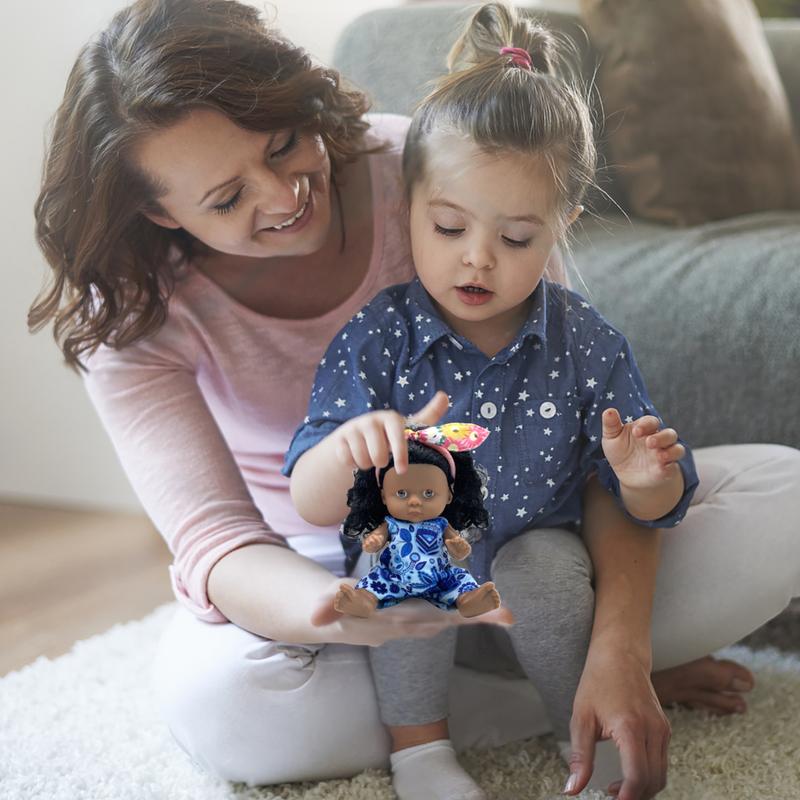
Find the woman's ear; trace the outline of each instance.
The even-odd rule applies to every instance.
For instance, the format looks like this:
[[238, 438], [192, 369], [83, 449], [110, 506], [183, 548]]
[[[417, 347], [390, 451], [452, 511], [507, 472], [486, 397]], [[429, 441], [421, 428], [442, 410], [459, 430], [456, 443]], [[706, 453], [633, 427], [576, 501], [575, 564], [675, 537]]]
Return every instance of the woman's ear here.
[[165, 212], [158, 212], [147, 210], [142, 210], [141, 213], [149, 220], [155, 224], [162, 227], [175, 230], [183, 227], [169, 215]]

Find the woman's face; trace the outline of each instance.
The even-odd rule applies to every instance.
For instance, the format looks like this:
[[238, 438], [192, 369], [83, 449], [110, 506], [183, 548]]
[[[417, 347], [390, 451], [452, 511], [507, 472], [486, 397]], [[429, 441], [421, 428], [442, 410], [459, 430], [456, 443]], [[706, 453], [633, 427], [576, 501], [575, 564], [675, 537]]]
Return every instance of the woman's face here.
[[240, 128], [220, 112], [197, 108], [173, 126], [146, 136], [136, 149], [134, 156], [139, 167], [165, 191], [157, 200], [165, 214], [146, 214], [154, 223], [170, 228], [182, 228], [213, 249], [228, 254], [256, 257], [299, 256], [316, 252], [324, 245], [331, 228], [330, 179], [332, 166], [320, 135], [297, 129], [258, 133]]

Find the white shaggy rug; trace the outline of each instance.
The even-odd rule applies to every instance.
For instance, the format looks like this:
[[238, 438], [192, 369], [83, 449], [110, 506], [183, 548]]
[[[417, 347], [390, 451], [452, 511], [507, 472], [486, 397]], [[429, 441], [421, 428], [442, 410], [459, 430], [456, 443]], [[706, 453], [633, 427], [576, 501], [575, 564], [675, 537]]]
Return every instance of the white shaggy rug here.
[[[368, 771], [349, 780], [255, 788], [229, 784], [196, 771], [160, 721], [147, 684], [157, 638], [174, 610], [169, 604], [140, 621], [115, 627], [104, 634], [76, 644], [72, 652], [52, 661], [43, 658], [0, 680], [0, 799], [5, 800], [318, 800], [394, 800], [387, 773]], [[771, 650], [754, 652], [738, 646], [723, 652], [757, 672], [757, 686], [750, 697], [748, 714], [716, 720], [695, 712], [669, 712], [673, 730], [669, 787], [659, 797], [665, 800], [770, 800], [800, 798], [800, 659]], [[491, 800], [548, 800], [559, 796], [567, 774], [548, 737], [486, 751], [474, 751], [464, 756], [464, 765], [485, 788]], [[582, 798], [600, 797], [586, 791]]]

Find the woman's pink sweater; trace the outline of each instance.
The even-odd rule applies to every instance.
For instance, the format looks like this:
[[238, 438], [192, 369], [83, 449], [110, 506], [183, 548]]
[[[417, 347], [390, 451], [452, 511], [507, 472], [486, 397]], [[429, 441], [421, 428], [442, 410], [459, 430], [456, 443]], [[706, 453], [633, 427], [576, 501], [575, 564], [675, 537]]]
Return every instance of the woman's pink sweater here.
[[338, 573], [343, 561], [336, 528], [316, 528], [302, 521], [291, 504], [288, 480], [279, 473], [294, 430], [304, 417], [316, 366], [332, 337], [378, 290], [413, 277], [406, 224], [400, 211], [403, 202], [400, 157], [409, 119], [391, 115], [372, 115], [369, 141], [389, 141], [388, 151], [369, 156], [374, 212], [373, 250], [368, 272], [360, 287], [344, 304], [316, 319], [288, 320], [263, 316], [236, 302], [207, 277], [189, 265], [170, 299], [168, 319], [154, 336], [118, 351], [103, 346], [87, 360], [86, 386], [136, 493], [175, 556], [170, 572], [176, 597], [200, 618], [213, 623], [227, 620], [208, 600], [206, 587], [209, 570], [223, 556], [242, 545], [260, 542], [289, 545]]

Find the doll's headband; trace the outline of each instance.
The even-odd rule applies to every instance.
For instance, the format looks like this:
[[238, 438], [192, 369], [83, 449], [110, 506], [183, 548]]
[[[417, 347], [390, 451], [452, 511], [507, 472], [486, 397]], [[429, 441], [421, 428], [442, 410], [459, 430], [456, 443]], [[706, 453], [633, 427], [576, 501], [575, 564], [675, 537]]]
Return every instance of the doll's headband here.
[[406, 428], [403, 433], [408, 441], [416, 441], [429, 447], [441, 453], [449, 465], [452, 478], [455, 478], [456, 468], [451, 452], [461, 452], [476, 449], [485, 441], [489, 434], [487, 429], [472, 423], [460, 423], [456, 422], [416, 429]]

